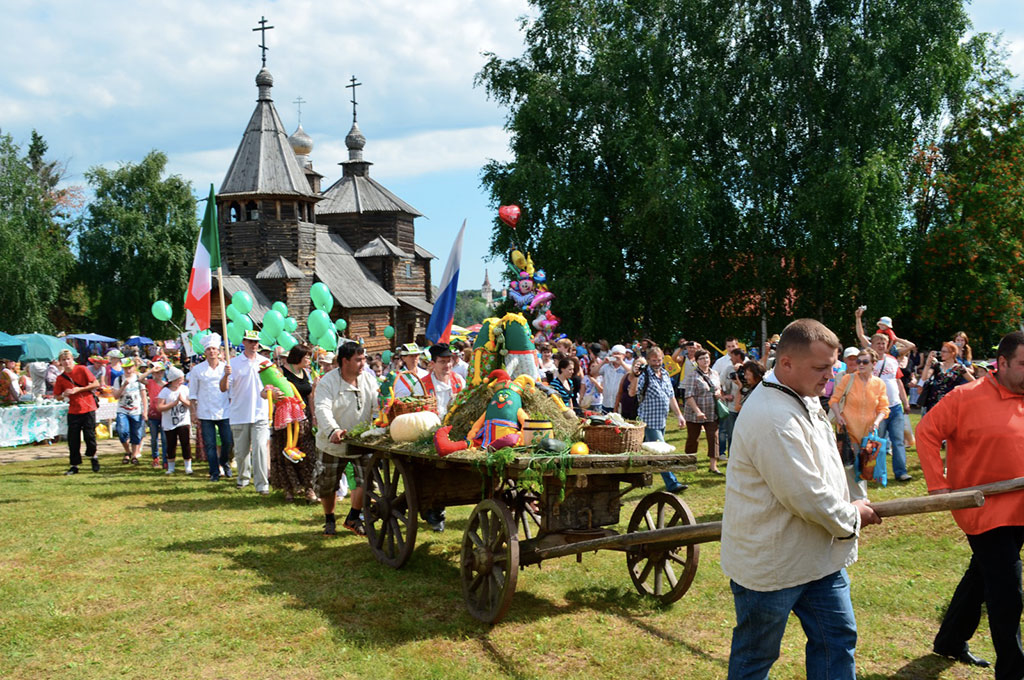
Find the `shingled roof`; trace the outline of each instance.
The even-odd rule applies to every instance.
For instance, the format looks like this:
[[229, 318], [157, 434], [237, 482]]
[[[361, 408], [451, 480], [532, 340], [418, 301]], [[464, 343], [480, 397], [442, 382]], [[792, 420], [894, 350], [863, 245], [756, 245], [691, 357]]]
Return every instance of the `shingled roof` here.
[[405, 259], [412, 259], [412, 256], [382, 236], [378, 236], [355, 252], [355, 258], [363, 258], [385, 256], [390, 256]]
[[338, 235], [320, 229], [317, 234], [316, 277], [328, 286], [341, 306], [350, 309], [374, 307], [398, 307], [398, 301], [386, 291], [372, 273], [357, 260], [351, 247]]
[[316, 215], [363, 213], [396, 212], [406, 213], [415, 217], [422, 216], [420, 212], [370, 177], [362, 174], [352, 176], [343, 176], [323, 193], [323, 199], [316, 207]]
[[271, 74], [264, 67], [256, 77], [259, 94], [257, 104], [218, 194], [222, 197], [237, 194], [296, 195], [318, 198], [311, 190], [303, 169], [299, 163], [270, 96], [273, 80]]
[[248, 316], [254, 319], [262, 319], [263, 315], [271, 309], [271, 302], [250, 278], [234, 275], [223, 275], [223, 281], [226, 303], [230, 304], [231, 296], [238, 292], [243, 291], [249, 294], [253, 302], [253, 307]]
[[279, 256], [255, 276], [256, 280], [265, 279], [300, 279], [305, 276], [303, 272], [286, 258], [282, 256]]

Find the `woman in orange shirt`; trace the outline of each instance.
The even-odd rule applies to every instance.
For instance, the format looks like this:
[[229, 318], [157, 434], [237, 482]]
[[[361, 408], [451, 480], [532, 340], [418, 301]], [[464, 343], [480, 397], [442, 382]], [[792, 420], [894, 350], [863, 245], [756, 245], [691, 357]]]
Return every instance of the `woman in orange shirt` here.
[[846, 469], [851, 501], [867, 498], [866, 481], [857, 478], [855, 464], [862, 439], [875, 430], [888, 414], [888, 401], [885, 384], [881, 379], [873, 375], [873, 368], [878, 358], [873, 348], [861, 349], [856, 358], [855, 371], [850, 367], [835, 389], [829, 403], [842, 432], [845, 431], [846, 442], [842, 442], [844, 451], [843, 462]]

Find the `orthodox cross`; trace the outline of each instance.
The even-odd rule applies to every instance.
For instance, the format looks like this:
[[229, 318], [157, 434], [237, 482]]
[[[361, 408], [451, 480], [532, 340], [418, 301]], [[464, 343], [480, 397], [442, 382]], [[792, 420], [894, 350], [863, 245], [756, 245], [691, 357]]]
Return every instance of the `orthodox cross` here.
[[308, 103], [299, 95], [297, 99], [291, 102], [297, 105], [298, 113], [298, 124], [301, 125], [301, 105], [304, 103]]
[[352, 99], [350, 100], [353, 105], [353, 123], [355, 123], [357, 114], [356, 111], [357, 105], [356, 96], [356, 92], [355, 88], [363, 84], [356, 82], [356, 77], [353, 75], [350, 80], [350, 84], [344, 87], [352, 89]]
[[253, 32], [257, 31], [261, 31], [261, 44], [258, 46], [261, 48], [262, 62], [262, 66], [265, 67], [266, 63], [266, 52], [269, 48], [266, 46], [265, 39], [265, 31], [273, 29], [275, 26], [266, 26], [267, 20], [262, 16], [259, 22], [260, 26], [252, 29]]

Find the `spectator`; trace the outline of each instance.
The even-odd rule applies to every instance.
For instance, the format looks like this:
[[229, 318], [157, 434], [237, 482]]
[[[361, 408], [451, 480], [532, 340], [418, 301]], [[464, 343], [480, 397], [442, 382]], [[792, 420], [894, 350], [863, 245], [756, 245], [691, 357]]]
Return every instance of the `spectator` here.
[[236, 487], [243, 488], [253, 481], [257, 492], [261, 495], [269, 495], [269, 419], [268, 396], [277, 392], [276, 388], [263, 386], [258, 371], [269, 360], [257, 354], [259, 336], [256, 331], [245, 331], [243, 337], [243, 353], [236, 356], [226, 363], [220, 386], [221, 391], [229, 393], [229, 404], [228, 417], [231, 425], [234, 447], [236, 468]]
[[602, 400], [601, 405], [603, 413], [610, 413], [614, 411], [616, 401], [621, 380], [627, 375], [628, 371], [624, 363], [625, 347], [620, 344], [612, 346], [608, 358], [591, 368], [591, 375], [600, 377], [602, 388]]
[[553, 354], [551, 346], [547, 342], [542, 342], [537, 347], [540, 359], [538, 368], [541, 375], [547, 374], [547, 378], [549, 381], [557, 371], [557, 368], [553, 358]]
[[[1016, 330], [1002, 338], [997, 349], [997, 371], [947, 395], [921, 419], [917, 429], [917, 448], [930, 495], [1024, 476], [1024, 455], [1020, 446], [1024, 433], [1024, 333]], [[969, 647], [985, 606], [996, 656], [995, 677], [1000, 680], [1024, 678], [1024, 656], [1020, 633], [1022, 611], [1021, 552], [1024, 541], [1024, 489], [986, 497], [983, 507], [952, 511], [954, 520], [965, 534], [972, 552], [971, 560], [950, 601], [933, 644], [933, 652], [973, 666], [986, 667], [990, 663], [972, 654]], [[945, 457], [941, 450], [943, 441], [946, 445]]]
[[100, 471], [95, 434], [96, 425], [95, 414], [98, 405], [94, 393], [99, 387], [99, 382], [85, 366], [76, 365], [70, 350], [62, 350], [57, 357], [63, 372], [55, 379], [54, 394], [56, 399], [64, 399], [70, 402], [67, 421], [70, 466], [65, 475], [77, 474], [82, 460], [80, 447], [82, 438], [85, 437], [86, 453], [90, 460], [93, 473]]
[[620, 381], [619, 386], [619, 390], [616, 399], [614, 410], [622, 415], [626, 420], [635, 420], [638, 416], [638, 412], [639, 400], [636, 394], [635, 389], [631, 391], [630, 386], [648, 365], [646, 359], [640, 358], [633, 361], [629, 366], [629, 372], [626, 379]]
[[707, 440], [710, 473], [719, 475], [723, 474], [718, 468], [717, 438], [718, 418], [715, 400], [721, 398], [721, 386], [719, 376], [710, 367], [710, 353], [706, 350], [700, 349], [695, 352], [695, 368], [684, 380], [683, 387], [686, 394], [684, 416], [686, 422], [687, 436], [685, 452], [693, 454], [697, 453], [700, 431], [704, 430]]
[[451, 344], [452, 354], [452, 361], [451, 370], [462, 378], [464, 382], [468, 379], [469, 363], [463, 359], [463, 353], [468, 345], [465, 341], [457, 340]]
[[574, 408], [579, 407], [579, 397], [580, 383], [579, 379], [575, 374], [576, 370], [576, 365], [573, 360], [566, 358], [562, 358], [558, 360], [557, 369], [557, 374], [550, 384], [551, 387], [567, 407]]
[[759, 361], [747, 360], [742, 366], [738, 373], [742, 386], [740, 390], [740, 399], [736, 409], [738, 414], [741, 410], [743, 405], [750, 394], [762, 381], [765, 371], [764, 367]]
[[419, 366], [419, 360], [422, 354], [421, 348], [415, 343], [405, 343], [398, 351], [402, 366], [396, 373], [394, 384], [394, 398], [399, 398], [416, 395], [424, 395], [423, 387], [420, 381], [427, 376], [428, 371]]
[[[203, 337], [201, 341], [204, 351], [204, 360], [193, 367], [188, 376], [189, 398], [192, 404], [192, 416], [198, 422], [203, 445], [209, 467], [209, 481], [214, 482], [219, 481], [220, 477], [231, 478], [230, 463], [233, 441], [229, 418], [229, 394], [220, 390], [220, 383], [225, 371], [225, 363], [222, 359], [222, 337], [214, 332]], [[220, 440], [219, 451], [217, 445], [218, 433]]]
[[31, 380], [31, 392], [34, 397], [42, 397], [53, 388], [48, 389], [47, 380], [48, 363], [44, 361], [35, 361], [27, 364], [26, 369]]
[[730, 336], [725, 339], [725, 353], [715, 361], [711, 368], [720, 376], [725, 383], [725, 378], [733, 369], [734, 362], [730, 355], [733, 350], [740, 349], [738, 340], [735, 336]]
[[888, 402], [885, 384], [871, 373], [878, 356], [872, 348], [861, 349], [855, 360], [855, 366], [844, 375], [838, 384], [829, 403], [839, 427], [838, 439], [842, 461], [847, 475], [850, 498], [856, 500], [868, 498], [866, 481], [857, 477], [856, 462], [860, 452], [860, 444], [867, 435], [875, 431], [888, 414]]
[[174, 474], [177, 444], [180, 440], [186, 475], [192, 475], [191, 433], [190, 402], [188, 395], [188, 389], [184, 384], [185, 375], [181, 369], [171, 366], [167, 371], [167, 383], [158, 395], [157, 409], [161, 414], [162, 429], [166, 433], [167, 449], [167, 464], [166, 475]]
[[731, 444], [731, 440], [738, 407], [740, 392], [742, 385], [739, 379], [738, 372], [746, 358], [745, 352], [737, 347], [727, 353], [730, 363], [723, 373], [719, 374], [722, 393], [722, 400], [729, 406], [729, 413], [727, 417], [719, 422], [718, 435], [718, 456], [720, 460], [726, 458]]
[[46, 384], [46, 396], [52, 396], [53, 394], [54, 386], [57, 378], [61, 372], [60, 366], [57, 360], [53, 360], [47, 367], [45, 376]]
[[953, 343], [958, 347], [958, 359], [966, 365], [970, 366], [973, 362], [973, 353], [968, 341], [968, 336], [962, 331], [958, 331], [953, 338]]
[[[638, 416], [645, 424], [644, 441], [664, 441], [664, 435], [667, 425], [667, 416], [670, 411], [675, 414], [680, 428], [684, 427], [685, 421], [676, 399], [670, 377], [664, 367], [664, 353], [659, 347], [651, 347], [647, 353], [647, 365], [642, 367], [640, 371], [632, 371], [627, 380], [629, 394], [639, 400]], [[678, 493], [684, 491], [689, 485], [681, 484], [670, 470], [662, 473], [667, 492]]]
[[879, 428], [880, 435], [888, 437], [891, 454], [893, 473], [897, 481], [907, 482], [913, 479], [907, 472], [904, 426], [905, 413], [909, 410], [909, 402], [902, 384], [898, 378], [899, 368], [897, 359], [887, 352], [889, 338], [885, 334], [877, 333], [871, 339], [871, 347], [880, 358], [874, 368], [874, 375], [882, 379], [886, 386], [889, 403], [889, 414]]
[[[892, 321], [890, 317], [882, 316], [877, 323], [878, 330], [875, 332], [884, 336], [886, 341], [885, 353], [890, 353], [894, 356], [898, 356], [916, 349], [916, 345], [908, 340], [897, 337], [892, 326]], [[872, 346], [871, 339], [865, 334], [862, 322], [862, 316], [867, 307], [862, 306], [855, 309], [855, 327], [857, 337], [862, 347]], [[877, 347], [872, 347], [878, 352]]]
[[7, 403], [14, 403], [18, 401], [22, 393], [19, 373], [18, 369], [19, 363], [17, 360], [7, 359], [2, 361], [4, 367], [0, 373], [0, 402]]
[[959, 386], [975, 380], [973, 372], [959, 361], [960, 347], [952, 342], [944, 342], [940, 350], [940, 359], [936, 359], [934, 351], [929, 352], [921, 377], [921, 382], [924, 387], [924, 399], [919, 401], [922, 411], [922, 416], [955, 388]]
[[149, 408], [147, 392], [139, 377], [134, 361], [130, 359], [124, 359], [121, 363], [121, 373], [114, 378], [113, 394], [118, 400], [116, 413], [118, 437], [124, 449], [123, 463], [139, 464], [141, 446], [145, 428], [145, 421]]
[[156, 360], [151, 366], [145, 383], [147, 391], [147, 401], [148, 405], [147, 418], [150, 434], [152, 465], [154, 469], [166, 466], [166, 434], [162, 429], [162, 420], [160, 412], [157, 410], [158, 396], [164, 385], [164, 364]]

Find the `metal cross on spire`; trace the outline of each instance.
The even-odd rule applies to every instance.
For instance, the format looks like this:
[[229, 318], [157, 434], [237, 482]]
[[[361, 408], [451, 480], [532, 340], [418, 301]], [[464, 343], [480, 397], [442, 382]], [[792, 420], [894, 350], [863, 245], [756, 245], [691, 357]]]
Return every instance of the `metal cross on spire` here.
[[261, 48], [262, 66], [266, 67], [266, 52], [269, 48], [266, 46], [265, 37], [265, 32], [274, 28], [274, 26], [266, 26], [267, 20], [262, 15], [259, 23], [261, 27], [253, 28], [252, 32], [261, 31], [261, 44], [258, 46]]
[[299, 95], [297, 99], [291, 102], [297, 105], [298, 117], [298, 123], [301, 127], [301, 107], [303, 103], [308, 103]]
[[356, 123], [357, 117], [357, 110], [356, 92], [355, 88], [362, 85], [362, 83], [357, 82], [355, 76], [353, 75], [350, 80], [350, 84], [344, 87], [352, 89], [352, 99], [350, 100], [353, 106], [353, 123]]

